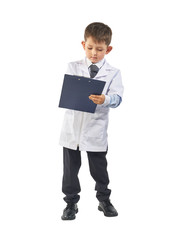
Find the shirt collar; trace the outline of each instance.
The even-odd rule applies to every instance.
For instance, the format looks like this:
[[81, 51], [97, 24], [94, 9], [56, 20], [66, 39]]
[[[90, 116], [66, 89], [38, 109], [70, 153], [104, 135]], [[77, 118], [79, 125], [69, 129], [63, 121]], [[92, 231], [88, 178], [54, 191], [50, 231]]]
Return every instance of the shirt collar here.
[[[102, 67], [105, 61], [105, 59], [102, 59], [102, 60], [94, 64], [100, 69]], [[92, 65], [93, 64], [86, 56], [85, 60], [88, 67], [89, 69], [90, 65]]]

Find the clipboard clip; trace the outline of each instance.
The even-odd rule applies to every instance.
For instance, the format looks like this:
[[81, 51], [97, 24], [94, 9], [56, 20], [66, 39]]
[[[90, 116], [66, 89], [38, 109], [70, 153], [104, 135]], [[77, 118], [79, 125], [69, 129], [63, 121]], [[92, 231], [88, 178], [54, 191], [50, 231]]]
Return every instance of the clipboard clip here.
[[[76, 79], [80, 81], [81, 79], [80, 78]], [[91, 82], [91, 80], [87, 81], [90, 82]]]

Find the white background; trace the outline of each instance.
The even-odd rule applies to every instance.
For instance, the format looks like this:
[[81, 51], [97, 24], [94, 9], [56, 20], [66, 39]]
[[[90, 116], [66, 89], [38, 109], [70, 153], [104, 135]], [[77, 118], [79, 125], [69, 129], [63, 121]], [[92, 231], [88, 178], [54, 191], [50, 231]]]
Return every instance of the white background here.
[[[170, 180], [168, 163], [170, 159], [169, 146], [170, 137], [169, 90], [170, 75], [169, 71], [170, 55], [169, 12], [168, 1], [147, 0], [85, 1], [74, 0], [70, 1], [35, 0], [23, 1], [14, 1], [2, 0], [0, 4], [0, 130], [0, 234], [1, 240], [12, 239], [24, 240], [31, 239], [82, 239], [113, 239], [117, 240], [128, 239], [134, 240], [153, 239], [170, 239], [169, 227], [170, 209], [169, 184]], [[121, 70], [125, 89], [123, 101], [120, 107], [110, 111], [108, 167], [111, 183], [112, 195], [111, 199], [119, 214], [118, 218], [106, 218], [97, 209], [98, 203], [95, 197], [94, 182], [90, 176], [87, 162], [86, 153], [82, 152], [82, 167], [80, 171], [80, 178], [82, 190], [79, 205], [79, 212], [75, 221], [63, 222], [60, 218], [65, 205], [61, 191], [62, 169], [62, 149], [58, 143], [64, 110], [58, 108], [58, 104], [63, 77], [68, 62], [84, 58], [84, 51], [80, 43], [83, 39], [84, 29], [92, 21], [100, 21], [106, 23], [112, 28], [113, 34], [112, 46], [113, 50], [107, 57], [108, 62]]]

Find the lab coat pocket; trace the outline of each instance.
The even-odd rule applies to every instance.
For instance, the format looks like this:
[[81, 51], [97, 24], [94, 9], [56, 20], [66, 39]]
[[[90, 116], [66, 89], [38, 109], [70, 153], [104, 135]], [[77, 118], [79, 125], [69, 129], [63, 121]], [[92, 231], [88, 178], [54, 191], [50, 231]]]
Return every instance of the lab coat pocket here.
[[92, 117], [90, 122], [89, 123], [87, 135], [90, 138], [95, 138], [97, 142], [100, 139], [102, 139], [104, 134], [105, 128], [105, 117], [104, 117], [102, 112], [99, 108], [98, 110]]

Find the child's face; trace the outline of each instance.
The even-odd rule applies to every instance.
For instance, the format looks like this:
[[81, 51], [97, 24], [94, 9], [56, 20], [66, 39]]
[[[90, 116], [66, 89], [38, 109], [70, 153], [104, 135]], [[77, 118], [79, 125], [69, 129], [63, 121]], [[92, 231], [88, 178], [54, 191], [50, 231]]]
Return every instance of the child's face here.
[[108, 54], [112, 49], [112, 47], [110, 46], [108, 46], [104, 43], [106, 42], [99, 42], [95, 41], [95, 39], [91, 37], [89, 37], [85, 40], [87, 41], [82, 41], [82, 45], [85, 51], [86, 56], [92, 63], [96, 63], [102, 60], [106, 54]]

